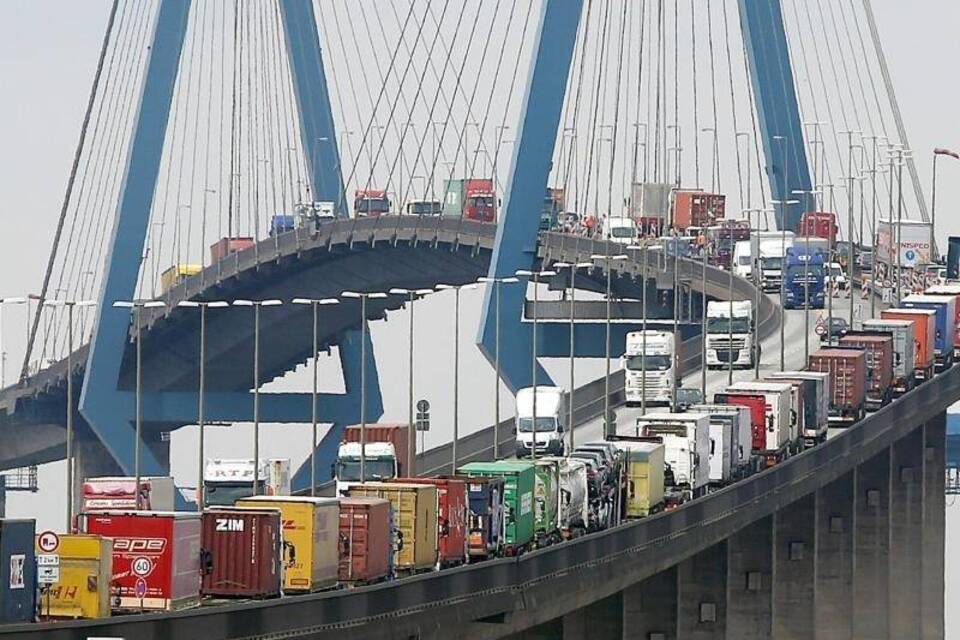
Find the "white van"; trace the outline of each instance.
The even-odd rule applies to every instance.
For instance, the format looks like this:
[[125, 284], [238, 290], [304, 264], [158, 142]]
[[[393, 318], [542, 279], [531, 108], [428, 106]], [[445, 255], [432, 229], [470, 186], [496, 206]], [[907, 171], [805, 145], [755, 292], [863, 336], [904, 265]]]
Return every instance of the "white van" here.
[[603, 219], [602, 226], [602, 237], [613, 242], [627, 245], [634, 244], [638, 236], [638, 232], [636, 223], [633, 218], [624, 216], [622, 217], [608, 217]]
[[536, 455], [552, 455], [561, 456], [565, 454], [564, 435], [567, 425], [565, 394], [563, 388], [537, 385], [539, 386], [519, 389], [516, 396], [516, 458], [530, 457], [535, 445]]
[[753, 258], [752, 260], [751, 240], [743, 240], [735, 243], [732, 258], [732, 266], [734, 275], [746, 279], [751, 279]]

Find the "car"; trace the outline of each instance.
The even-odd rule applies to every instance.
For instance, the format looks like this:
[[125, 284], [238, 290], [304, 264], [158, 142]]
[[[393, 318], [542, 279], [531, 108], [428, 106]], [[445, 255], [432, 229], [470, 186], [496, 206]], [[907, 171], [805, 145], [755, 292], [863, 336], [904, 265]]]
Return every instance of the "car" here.
[[[825, 342], [832, 338], [837, 338], [846, 334], [850, 327], [847, 321], [841, 317], [835, 316], [827, 320], [818, 323], [816, 330], [822, 342]], [[829, 335], [827, 329], [828, 323], [830, 328]]]
[[860, 270], [868, 270], [872, 269], [874, 261], [874, 253], [872, 249], [866, 248], [868, 249], [862, 249], [858, 255], [856, 265]]
[[676, 392], [676, 404], [679, 411], [684, 411], [694, 404], [702, 404], [704, 400], [702, 390], [698, 388], [677, 387]]
[[604, 456], [605, 463], [609, 468], [614, 469], [619, 464], [620, 458], [620, 454], [618, 449], [613, 443], [607, 442], [590, 442], [576, 447], [575, 451], [595, 452], [600, 453]]

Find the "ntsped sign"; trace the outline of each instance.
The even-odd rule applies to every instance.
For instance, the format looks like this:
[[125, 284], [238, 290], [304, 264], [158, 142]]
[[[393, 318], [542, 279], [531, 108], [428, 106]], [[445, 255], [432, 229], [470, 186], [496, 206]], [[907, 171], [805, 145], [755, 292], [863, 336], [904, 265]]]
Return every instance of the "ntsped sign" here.
[[931, 255], [930, 234], [930, 224], [918, 221], [908, 220], [902, 220], [899, 225], [895, 220], [879, 220], [877, 230], [877, 260], [892, 265], [896, 265], [898, 261], [895, 245], [898, 225], [900, 229], [899, 260], [902, 267], [910, 268], [929, 263]]

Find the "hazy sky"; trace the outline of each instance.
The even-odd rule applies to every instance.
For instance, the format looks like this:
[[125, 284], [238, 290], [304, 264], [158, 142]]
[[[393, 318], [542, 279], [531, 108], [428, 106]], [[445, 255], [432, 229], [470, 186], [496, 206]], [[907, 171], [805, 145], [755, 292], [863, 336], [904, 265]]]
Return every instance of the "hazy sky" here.
[[[105, 0], [74, 2], [46, 0], [0, 0], [0, 105], [0, 297], [21, 295], [39, 288], [56, 223], [101, 40], [109, 3]], [[960, 96], [955, 67], [960, 57], [960, 4], [954, 0], [875, 0], [874, 5], [895, 84], [925, 190], [929, 199], [931, 152], [936, 145], [960, 149], [960, 126], [956, 117]], [[960, 163], [947, 158], [940, 164], [938, 235], [960, 234]], [[471, 417], [475, 427], [489, 423], [491, 411], [479, 396], [491, 393], [488, 370], [474, 349], [464, 355], [465, 367], [474, 367], [466, 382], [476, 391], [473, 404], [482, 408]], [[404, 322], [393, 322], [375, 329], [378, 353], [384, 361], [402, 339]], [[418, 374], [418, 383], [440, 398], [449, 384], [448, 370], [435, 363]], [[449, 353], [448, 319], [433, 313], [435, 325], [428, 333], [438, 353]], [[22, 312], [7, 313], [8, 351], [20, 354], [22, 335]], [[388, 411], [402, 419], [405, 394], [395, 385], [386, 391]], [[466, 336], [473, 337], [480, 300], [475, 298], [465, 303]], [[960, 528], [960, 506], [948, 509], [948, 548]], [[948, 588], [960, 582], [958, 558], [948, 557]], [[50, 465], [42, 477], [59, 486], [59, 465]], [[287, 436], [303, 450], [309, 438], [302, 430]], [[191, 448], [188, 433], [174, 443], [176, 451], [186, 452]], [[59, 507], [41, 515], [48, 526], [58, 523]], [[212, 447], [223, 445], [231, 438], [227, 433], [211, 437]], [[187, 477], [193, 473], [186, 459], [174, 471]], [[450, 416], [446, 409], [437, 406], [436, 417], [438, 424]], [[585, 378], [600, 371], [595, 363], [583, 367]], [[7, 369], [8, 380], [20, 363], [13, 358]], [[381, 375], [403, 375], [403, 368], [387, 369]], [[11, 511], [27, 503], [16, 498], [11, 500]], [[435, 311], [446, 308], [438, 301]]]

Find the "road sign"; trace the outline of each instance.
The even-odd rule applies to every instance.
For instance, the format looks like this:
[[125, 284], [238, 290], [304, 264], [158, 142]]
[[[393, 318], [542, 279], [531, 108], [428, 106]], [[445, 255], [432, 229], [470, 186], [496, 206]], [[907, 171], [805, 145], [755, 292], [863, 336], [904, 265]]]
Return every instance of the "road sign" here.
[[146, 581], [142, 578], [138, 578], [135, 584], [135, 597], [139, 599], [143, 599], [146, 595], [147, 591], [147, 585]]
[[133, 573], [138, 576], [145, 577], [150, 573], [153, 565], [149, 558], [141, 556], [134, 559], [130, 566]]
[[39, 564], [39, 556], [38, 559], [37, 580], [40, 585], [50, 585], [59, 582], [60, 576], [59, 556], [52, 556], [57, 559], [57, 564], [53, 565], [43, 565]]
[[37, 565], [42, 567], [60, 566], [60, 556], [57, 554], [38, 554], [37, 559]]
[[37, 544], [40, 550], [46, 553], [52, 553], [56, 551], [59, 546], [60, 540], [58, 535], [54, 531], [47, 530], [39, 534]]
[[425, 413], [429, 412], [430, 408], [430, 403], [426, 399], [422, 399], [417, 402], [416, 406], [416, 410], [421, 413]]

